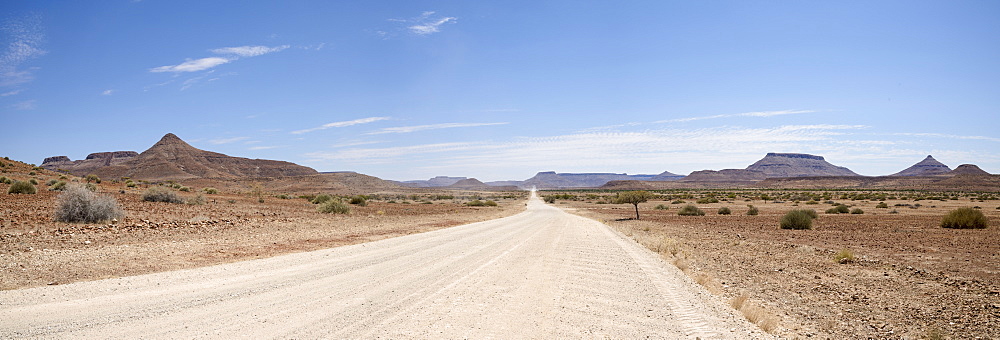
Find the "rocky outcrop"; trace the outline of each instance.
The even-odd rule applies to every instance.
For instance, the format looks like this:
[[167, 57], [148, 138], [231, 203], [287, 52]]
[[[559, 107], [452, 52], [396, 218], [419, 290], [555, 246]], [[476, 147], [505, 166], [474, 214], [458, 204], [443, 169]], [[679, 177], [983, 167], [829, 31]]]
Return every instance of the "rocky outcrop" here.
[[41, 167], [51, 170], [62, 170], [78, 176], [83, 176], [97, 172], [101, 168], [114, 165], [119, 165], [128, 161], [139, 155], [136, 151], [115, 151], [113, 152], [107, 152], [91, 153], [83, 160], [72, 161], [67, 156], [58, 156], [45, 158]]
[[976, 165], [972, 164], [962, 164], [955, 169], [949, 172], [948, 175], [959, 175], [976, 176], [991, 175], [991, 174], [983, 170]]
[[765, 174], [766, 178], [785, 177], [807, 177], [830, 176], [860, 176], [845, 167], [836, 166], [825, 161], [824, 157], [806, 154], [786, 153], [768, 153], [764, 158], [747, 167], [747, 170], [759, 171]]
[[540, 172], [531, 178], [522, 182], [518, 187], [527, 188], [535, 187], [541, 189], [570, 188], [588, 188], [599, 187], [611, 181], [626, 180], [635, 180], [648, 181], [659, 175], [630, 175], [623, 173], [557, 173], [552, 170], [547, 172]]
[[43, 167], [54, 169], [61, 168], [79, 176], [94, 174], [106, 178], [129, 177], [154, 181], [163, 180], [176, 180], [196, 178], [248, 178], [314, 175], [318, 173], [313, 169], [288, 162], [280, 161], [242, 158], [197, 149], [188, 144], [172, 133], [168, 133], [150, 148], [140, 154], [133, 151], [102, 152], [88, 155], [87, 159], [73, 162], [71, 167], [65, 168], [64, 157], [50, 157], [51, 162], [43, 163]]
[[685, 177], [678, 182], [751, 182], [764, 180], [769, 177], [765, 173], [761, 171], [741, 169], [726, 169], [717, 171], [709, 170], [696, 171]]
[[925, 159], [897, 173], [890, 175], [891, 176], [924, 176], [945, 175], [952, 171], [948, 166], [936, 160], [929, 154]]
[[401, 182], [402, 185], [410, 187], [439, 187], [448, 186], [456, 183], [462, 180], [468, 179], [465, 177], [457, 177], [441, 176], [437, 176], [428, 180], [417, 180], [405, 181]]

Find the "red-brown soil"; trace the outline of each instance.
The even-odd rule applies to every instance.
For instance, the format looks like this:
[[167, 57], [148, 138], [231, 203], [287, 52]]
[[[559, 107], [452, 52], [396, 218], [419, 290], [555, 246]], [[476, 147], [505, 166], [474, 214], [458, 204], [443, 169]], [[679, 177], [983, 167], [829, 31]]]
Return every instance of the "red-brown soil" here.
[[[863, 209], [864, 214], [823, 214], [830, 204], [812, 205], [755, 201], [745, 202], [742, 197], [733, 201], [698, 205], [706, 216], [677, 216], [681, 204], [672, 205], [669, 201], [651, 201], [640, 205], [642, 220], [619, 220], [633, 216], [631, 205], [594, 204], [600, 199], [585, 201], [558, 201], [557, 205], [605, 222], [654, 250], [660, 250], [668, 259], [683, 258], [692, 275], [712, 277], [721, 295], [730, 298], [744, 292], [780, 319], [776, 334], [783, 337], [836, 339], [859, 338], [915, 339], [942, 336], [955, 339], [1000, 338], [1000, 224], [1000, 201], [956, 200], [886, 201], [891, 208], [879, 209], [874, 201], [834, 200]], [[980, 206], [990, 220], [988, 229], [969, 230], [939, 228], [941, 217], [954, 208]], [[796, 208], [816, 209], [819, 213], [812, 230], [782, 230], [777, 227], [783, 213]], [[835, 253], [843, 249], [851, 250], [857, 258], [853, 263], [834, 262]], [[760, 208], [759, 216], [745, 216], [748, 202]], [[731, 207], [733, 215], [717, 215], [719, 207]], [[659, 203], [668, 206], [669, 210], [653, 210]], [[922, 204], [916, 209], [894, 204]], [[674, 256], [669, 249], [675, 245], [679, 248]]]
[[[265, 190], [257, 193], [219, 188], [220, 194], [203, 194], [206, 203], [202, 205], [177, 204], [142, 201], [141, 197], [150, 185], [142, 184], [135, 189], [107, 180], [98, 185], [100, 193], [115, 197], [125, 210], [125, 217], [115, 223], [77, 224], [54, 222], [52, 218], [58, 191], [49, 191], [45, 183], [61, 175], [51, 171], [34, 169], [24, 163], [5, 161], [3, 176], [23, 180], [34, 178], [39, 182], [37, 194], [6, 194], [9, 185], [0, 183], [0, 289], [13, 289], [189, 268], [365, 242], [497, 218], [523, 211], [525, 193], [382, 192], [364, 206], [352, 205], [350, 214], [344, 215], [318, 213], [315, 205], [302, 198], [281, 199], [274, 196], [282, 193]], [[490, 199], [499, 203], [500, 207], [469, 207], [463, 203], [474, 198]], [[188, 192], [176, 192], [183, 198], [193, 198], [202, 187], [195, 186]], [[79, 178], [68, 176], [67, 180], [85, 182]], [[437, 195], [455, 195], [455, 198], [441, 198]], [[230, 186], [237, 189], [246, 182]], [[356, 188], [348, 188], [344, 191], [361, 191]]]

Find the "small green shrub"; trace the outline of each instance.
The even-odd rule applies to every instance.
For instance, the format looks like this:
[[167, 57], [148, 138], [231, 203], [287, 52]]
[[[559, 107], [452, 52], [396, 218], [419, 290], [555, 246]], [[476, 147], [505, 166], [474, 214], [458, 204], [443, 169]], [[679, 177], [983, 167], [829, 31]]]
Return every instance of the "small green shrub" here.
[[330, 199], [321, 204], [317, 207], [317, 211], [324, 213], [349, 214], [350, 210], [350, 205], [346, 204], [339, 200]]
[[884, 202], [880, 202], [880, 203], [876, 205], [876, 208], [884, 209], [888, 209], [890, 207]]
[[683, 200], [682, 200], [675, 200], [670, 203], [672, 204], [683, 204], [687, 202]]
[[203, 192], [207, 194], [218, 194], [219, 192], [219, 190], [218, 189], [209, 187], [210, 188], [203, 188]]
[[97, 192], [98, 187], [97, 186], [96, 184], [92, 183], [86, 183], [84, 186], [84, 188], [93, 192]]
[[679, 210], [678, 215], [681, 216], [703, 216], [706, 214], [702, 210], [693, 205], [686, 205]]
[[8, 179], [9, 180], [8, 178], [4, 176], [0, 176], [0, 183], [7, 183]]
[[717, 214], [722, 215], [730, 215], [731, 213], [731, 209], [727, 207], [722, 207], [718, 209]]
[[7, 194], [36, 194], [37, 190], [34, 185], [28, 182], [24, 181], [14, 181], [8, 189]]
[[496, 201], [488, 200], [484, 202], [484, 206], [486, 206], [495, 207], [499, 205], [495, 202]]
[[659, 204], [653, 209], [658, 210], [667, 210], [669, 209], [666, 205], [662, 204]]
[[965, 207], [953, 210], [942, 219], [941, 226], [945, 228], [966, 229], [985, 229], [988, 225], [988, 221], [984, 214], [979, 210]]
[[275, 197], [281, 199], [291, 199], [292, 197], [286, 194], [280, 194], [275, 196]]
[[749, 216], [755, 216], [759, 214], [759, 209], [752, 205], [748, 205], [748, 210], [746, 214]]
[[65, 191], [59, 194], [55, 211], [55, 220], [60, 222], [79, 223], [92, 223], [120, 218], [124, 215], [122, 208], [113, 197], [99, 195], [78, 185], [72, 185], [67, 187]]
[[322, 204], [330, 201], [334, 198], [330, 195], [326, 194], [319, 194], [314, 197], [311, 201], [311, 203], [316, 204]]
[[697, 200], [696, 203], [701, 204], [717, 203], [720, 201], [719, 200], [713, 197], [706, 197]]
[[837, 253], [836, 253], [834, 257], [834, 261], [841, 264], [853, 263], [856, 259], [854, 254], [851, 250], [847, 249], [842, 249]]
[[36, 172], [35, 171], [31, 171], [27, 174], [30, 176], [35, 176], [36, 174]]
[[850, 214], [864, 214], [863, 210], [859, 208], [854, 208], [850, 210]]
[[157, 202], [174, 203], [179, 204], [184, 202], [176, 193], [160, 187], [152, 187], [145, 192], [142, 197], [143, 201], [152, 202]]
[[131, 180], [127, 180], [125, 183], [127, 187], [133, 188], [136, 187], [136, 183], [135, 182]]
[[801, 211], [803, 211], [807, 214], [812, 218], [814, 219], [818, 218], [818, 215], [816, 211], [811, 209], [801, 209]]
[[798, 230], [811, 229], [813, 219], [807, 211], [803, 210], [792, 210], [785, 214], [780, 221], [780, 229], [789, 229]]
[[176, 189], [180, 190], [179, 191], [185, 192], [189, 192], [192, 190], [188, 187], [186, 186], [182, 186]]
[[556, 202], [556, 198], [554, 195], [550, 195], [548, 196], [544, 196], [543, 198], [544, 202], [551, 204], [553, 204]]
[[355, 195], [357, 196], [352, 196], [349, 201], [350, 204], [354, 205], [363, 206], [367, 206], [367, 201], [365, 197], [360, 195]]
[[85, 176], [85, 180], [88, 182], [102, 183], [101, 182], [101, 180], [97, 175], [93, 174], [89, 174]]
[[35, 179], [33, 178], [29, 180], [29, 183], [33, 185], [37, 185], [40, 183]]
[[485, 204], [485, 203], [479, 200], [475, 200], [465, 203], [465, 205], [470, 206], [484, 206]]
[[850, 211], [849, 207], [843, 204], [839, 204], [834, 207], [827, 210], [826, 211], [827, 214], [845, 214], [850, 212]]
[[63, 181], [58, 181], [50, 185], [50, 186], [49, 190], [54, 191], [63, 191], [67, 184], [67, 182]]

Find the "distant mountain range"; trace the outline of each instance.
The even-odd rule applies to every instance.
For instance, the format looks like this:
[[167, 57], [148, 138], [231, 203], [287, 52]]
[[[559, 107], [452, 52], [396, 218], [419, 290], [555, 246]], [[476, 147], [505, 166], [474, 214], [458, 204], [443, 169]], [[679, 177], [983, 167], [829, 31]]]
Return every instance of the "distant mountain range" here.
[[100, 177], [113, 179], [125, 177], [150, 181], [213, 180], [237, 183], [263, 182], [274, 189], [306, 192], [328, 190], [355, 191], [412, 187], [464, 190], [488, 190], [602, 188], [609, 189], [652, 189], [753, 186], [758, 187], [798, 187], [835, 186], [860, 187], [872, 186], [897, 187], [976, 187], [976, 183], [1000, 183], [1000, 176], [992, 176], [973, 164], [963, 164], [953, 170], [930, 156], [894, 175], [877, 177], [861, 176], [847, 168], [831, 164], [821, 156], [791, 153], [767, 153], [765, 157], [743, 169], [706, 170], [696, 171], [686, 176], [665, 172], [659, 174], [593, 173], [559, 173], [552, 171], [540, 172], [526, 180], [499, 181], [484, 183], [474, 178], [440, 176], [425, 180], [397, 182], [351, 172], [320, 173], [311, 168], [284, 161], [243, 158], [197, 149], [169, 132], [149, 149], [140, 153], [133, 151], [120, 151], [92, 153], [83, 160], [74, 161], [65, 156], [47, 157], [40, 166], [47, 169], [66, 172], [79, 176], [94, 174]]

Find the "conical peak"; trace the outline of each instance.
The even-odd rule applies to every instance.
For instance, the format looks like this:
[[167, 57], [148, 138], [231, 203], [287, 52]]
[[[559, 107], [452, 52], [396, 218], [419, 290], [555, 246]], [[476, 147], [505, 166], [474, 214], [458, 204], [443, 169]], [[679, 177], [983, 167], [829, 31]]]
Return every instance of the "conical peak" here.
[[185, 142], [173, 133], [168, 133], [162, 137], [161, 140], [156, 143], [153, 147], [159, 146], [180, 145], [187, 146], [191, 146]]

